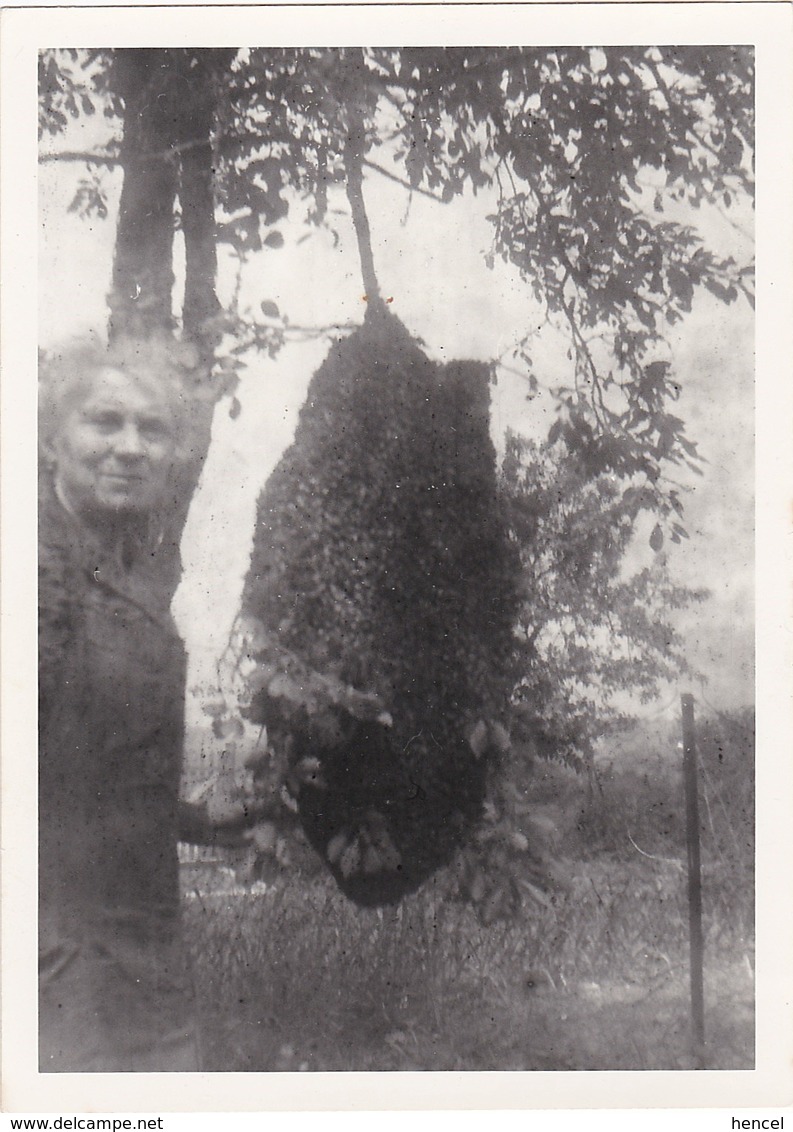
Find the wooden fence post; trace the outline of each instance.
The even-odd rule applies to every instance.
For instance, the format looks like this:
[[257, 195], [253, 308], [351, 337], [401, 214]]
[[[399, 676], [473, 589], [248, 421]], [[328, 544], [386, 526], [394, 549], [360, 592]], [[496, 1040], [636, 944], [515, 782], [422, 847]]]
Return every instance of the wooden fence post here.
[[694, 718], [694, 699], [692, 694], [682, 694], [681, 699], [684, 761], [683, 765], [685, 794], [688, 873], [689, 932], [690, 948], [690, 981], [692, 1032], [692, 1048], [694, 1067], [702, 1070], [705, 1066], [702, 906], [697, 760]]

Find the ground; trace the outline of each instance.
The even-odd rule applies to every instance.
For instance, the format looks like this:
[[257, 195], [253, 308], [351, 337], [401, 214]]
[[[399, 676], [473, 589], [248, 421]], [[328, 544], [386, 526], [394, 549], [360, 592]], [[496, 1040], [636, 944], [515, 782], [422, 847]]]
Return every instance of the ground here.
[[[484, 926], [472, 905], [452, 898], [448, 875], [440, 873], [397, 906], [362, 910], [347, 900], [322, 868], [276, 870], [264, 881], [240, 883], [240, 861], [183, 864], [185, 925], [196, 974], [205, 1066], [208, 1071], [682, 1070], [696, 1067], [691, 1021], [685, 834], [678, 754], [673, 743], [640, 737], [640, 753], [631, 741], [600, 765], [597, 791], [573, 772], [553, 765], [535, 770], [532, 803], [555, 819], [559, 861], [568, 883], [547, 900], [525, 895], [522, 905], [505, 918]], [[704, 1068], [751, 1069], [754, 1064], [754, 912], [751, 720], [723, 722], [701, 749], [705, 1033]]]

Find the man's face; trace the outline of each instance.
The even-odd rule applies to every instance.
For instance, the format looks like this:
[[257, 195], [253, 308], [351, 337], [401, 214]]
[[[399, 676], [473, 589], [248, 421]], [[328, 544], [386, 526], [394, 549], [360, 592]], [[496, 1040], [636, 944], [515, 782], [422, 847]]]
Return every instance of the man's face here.
[[146, 513], [163, 500], [171, 465], [174, 444], [173, 431], [165, 404], [131, 377], [116, 369], [108, 368], [99, 372], [86, 398], [67, 413], [54, 445], [57, 478], [68, 503], [80, 514], [103, 513]]

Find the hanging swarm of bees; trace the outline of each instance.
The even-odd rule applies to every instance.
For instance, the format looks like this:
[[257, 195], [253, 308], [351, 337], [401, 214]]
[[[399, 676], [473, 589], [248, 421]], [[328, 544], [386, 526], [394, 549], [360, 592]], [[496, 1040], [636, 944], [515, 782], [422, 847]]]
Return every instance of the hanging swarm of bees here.
[[267, 727], [272, 758], [285, 763], [295, 791], [300, 825], [348, 897], [365, 906], [396, 901], [450, 860], [481, 819], [488, 773], [509, 742], [500, 724], [509, 694], [518, 564], [498, 500], [494, 450], [489, 434], [489, 372], [483, 363], [432, 364], [396, 317], [379, 305], [370, 310], [362, 327], [335, 346], [312, 380], [293, 443], [269, 479], [259, 501], [252, 560], [243, 600], [244, 616], [253, 629], [247, 649], [255, 663], [246, 715]]

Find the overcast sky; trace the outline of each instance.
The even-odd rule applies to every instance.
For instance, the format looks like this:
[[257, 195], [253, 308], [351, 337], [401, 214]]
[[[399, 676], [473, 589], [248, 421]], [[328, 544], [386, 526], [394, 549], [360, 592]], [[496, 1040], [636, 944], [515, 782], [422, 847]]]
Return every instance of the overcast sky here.
[[[684, 323], [671, 329], [670, 343], [683, 387], [679, 410], [707, 462], [704, 477], [687, 476], [686, 523], [692, 539], [669, 550], [676, 581], [713, 590], [708, 603], [679, 616], [692, 662], [710, 677], [704, 693], [719, 708], [753, 701], [753, 437], [754, 344], [752, 311], [743, 301], [728, 307], [703, 294]], [[543, 323], [528, 287], [506, 264], [486, 268], [492, 201], [483, 195], [441, 205], [370, 173], [364, 185], [379, 279], [394, 311], [434, 359], [505, 357], [527, 329]], [[291, 439], [310, 377], [328, 351], [329, 339], [288, 345], [275, 360], [253, 359], [238, 394], [243, 412], [231, 421], [226, 404], [219, 405], [210, 453], [184, 537], [185, 576], [174, 611], [192, 657], [191, 680], [202, 684], [212, 679], [213, 659], [222, 649], [237, 608], [252, 535], [253, 510], [260, 488]], [[91, 330], [105, 334], [118, 176], [111, 177], [111, 208], [108, 220], [82, 220], [67, 211], [79, 168], [55, 163], [41, 165], [39, 275], [41, 346], [48, 347]], [[243, 296], [252, 306], [273, 299], [294, 325], [323, 326], [362, 319], [364, 308], [355, 241], [342, 196], [333, 220], [338, 236], [302, 225], [298, 207], [283, 226], [284, 248], [265, 250], [246, 267]], [[546, 432], [551, 402], [542, 396], [528, 401], [525, 381], [504, 369], [493, 392], [493, 436], [498, 444], [507, 426], [530, 435]], [[711, 209], [690, 215], [710, 242], [742, 261], [751, 253], [752, 215], [747, 206], [723, 215]], [[534, 370], [549, 385], [565, 382], [566, 344], [547, 328], [535, 338]], [[54, 147], [82, 149], [95, 143], [94, 124], [83, 133], [78, 126]], [[232, 278], [228, 262], [221, 262], [220, 299], [230, 293]], [[637, 542], [636, 561], [651, 553], [644, 538]]]

